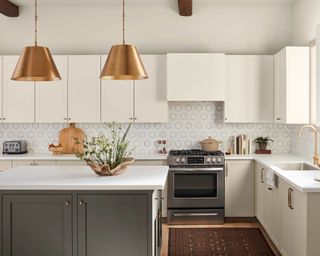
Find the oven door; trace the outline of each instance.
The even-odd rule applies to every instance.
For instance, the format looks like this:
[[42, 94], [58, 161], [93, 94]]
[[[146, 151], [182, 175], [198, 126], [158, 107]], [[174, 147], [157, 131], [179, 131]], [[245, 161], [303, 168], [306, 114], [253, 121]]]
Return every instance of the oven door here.
[[169, 173], [168, 186], [168, 209], [191, 209], [208, 208], [206, 209], [215, 208], [224, 208], [225, 198], [225, 186], [224, 167], [217, 167], [213, 168], [171, 168]]

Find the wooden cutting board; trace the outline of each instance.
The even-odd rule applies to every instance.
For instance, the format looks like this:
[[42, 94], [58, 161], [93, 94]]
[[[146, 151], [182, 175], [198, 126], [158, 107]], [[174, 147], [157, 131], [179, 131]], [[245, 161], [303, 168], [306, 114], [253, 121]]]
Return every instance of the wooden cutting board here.
[[[62, 153], [67, 154], [74, 154], [78, 152], [81, 152], [83, 149], [84, 132], [80, 129], [75, 127], [75, 123], [70, 123], [68, 128], [65, 128], [60, 131], [59, 138], [59, 142], [62, 146]], [[77, 144], [75, 138], [79, 140], [80, 144]]]

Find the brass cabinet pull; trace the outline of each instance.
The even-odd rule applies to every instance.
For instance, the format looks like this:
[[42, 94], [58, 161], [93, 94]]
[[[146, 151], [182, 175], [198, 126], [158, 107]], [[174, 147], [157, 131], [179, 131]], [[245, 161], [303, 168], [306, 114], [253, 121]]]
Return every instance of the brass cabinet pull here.
[[292, 194], [293, 190], [294, 189], [290, 188], [288, 190], [288, 207], [293, 210], [294, 208], [292, 205]]
[[260, 180], [261, 178], [261, 183], [265, 183], [264, 178], [263, 179], [265, 169], [263, 168], [261, 168], [261, 175]]
[[282, 118], [277, 118], [278, 121], [282, 120], [280, 119]]
[[85, 202], [81, 200], [79, 203], [79, 205], [84, 205], [85, 203]]
[[71, 202], [69, 200], [65, 202], [66, 207], [67, 206], [70, 206], [71, 204]]
[[274, 190], [272, 188], [268, 187], [268, 190], [270, 191]]

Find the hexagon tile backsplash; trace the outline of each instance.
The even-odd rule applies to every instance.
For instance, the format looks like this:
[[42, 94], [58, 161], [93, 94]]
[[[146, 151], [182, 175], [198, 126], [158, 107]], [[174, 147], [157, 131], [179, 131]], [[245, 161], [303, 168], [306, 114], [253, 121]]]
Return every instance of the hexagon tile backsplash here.
[[[222, 102], [173, 102], [169, 104], [169, 122], [165, 124], [133, 124], [129, 136], [130, 143], [135, 149], [135, 154], [154, 154], [156, 151], [156, 143], [158, 139], [167, 140], [167, 149], [199, 148], [199, 141], [204, 139], [210, 136], [215, 139], [223, 141], [220, 149], [225, 150], [228, 145], [228, 140], [230, 136], [235, 136], [244, 133], [253, 139], [258, 136], [270, 136], [275, 142], [269, 144], [274, 153], [286, 153], [290, 151], [290, 130], [287, 125], [275, 124], [224, 124], [224, 106]], [[29, 152], [40, 153], [48, 153], [47, 149], [48, 143], [57, 143], [59, 131], [63, 128], [68, 126], [65, 124], [0, 124], [0, 143], [7, 140], [25, 139], [29, 143]], [[87, 136], [92, 136], [104, 131], [104, 124], [79, 124], [78, 127], [82, 128]]]

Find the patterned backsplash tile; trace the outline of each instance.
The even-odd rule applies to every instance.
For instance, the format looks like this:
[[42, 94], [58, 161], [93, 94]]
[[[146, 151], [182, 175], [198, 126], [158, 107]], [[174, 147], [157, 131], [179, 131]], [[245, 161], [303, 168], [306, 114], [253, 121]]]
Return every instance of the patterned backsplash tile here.
[[[269, 144], [274, 153], [286, 153], [290, 151], [290, 138], [291, 132], [289, 126], [278, 124], [224, 124], [224, 104], [221, 102], [171, 102], [169, 105], [169, 122], [165, 124], [134, 124], [129, 134], [130, 145], [135, 148], [135, 154], [155, 154], [157, 146], [156, 143], [158, 139], [163, 139], [167, 140], [167, 149], [197, 148], [201, 147], [198, 142], [210, 136], [218, 140], [222, 141], [221, 149], [224, 150], [228, 147], [228, 140], [230, 136], [235, 136], [244, 133], [253, 139], [259, 136], [270, 136], [275, 142]], [[59, 131], [68, 126], [65, 124], [0, 124], [0, 143], [7, 140], [25, 139], [29, 143], [29, 152], [42, 153], [48, 153], [47, 149], [48, 143], [57, 143]], [[84, 130], [86, 136], [92, 136], [104, 131], [104, 124], [79, 124], [78, 127]]]

